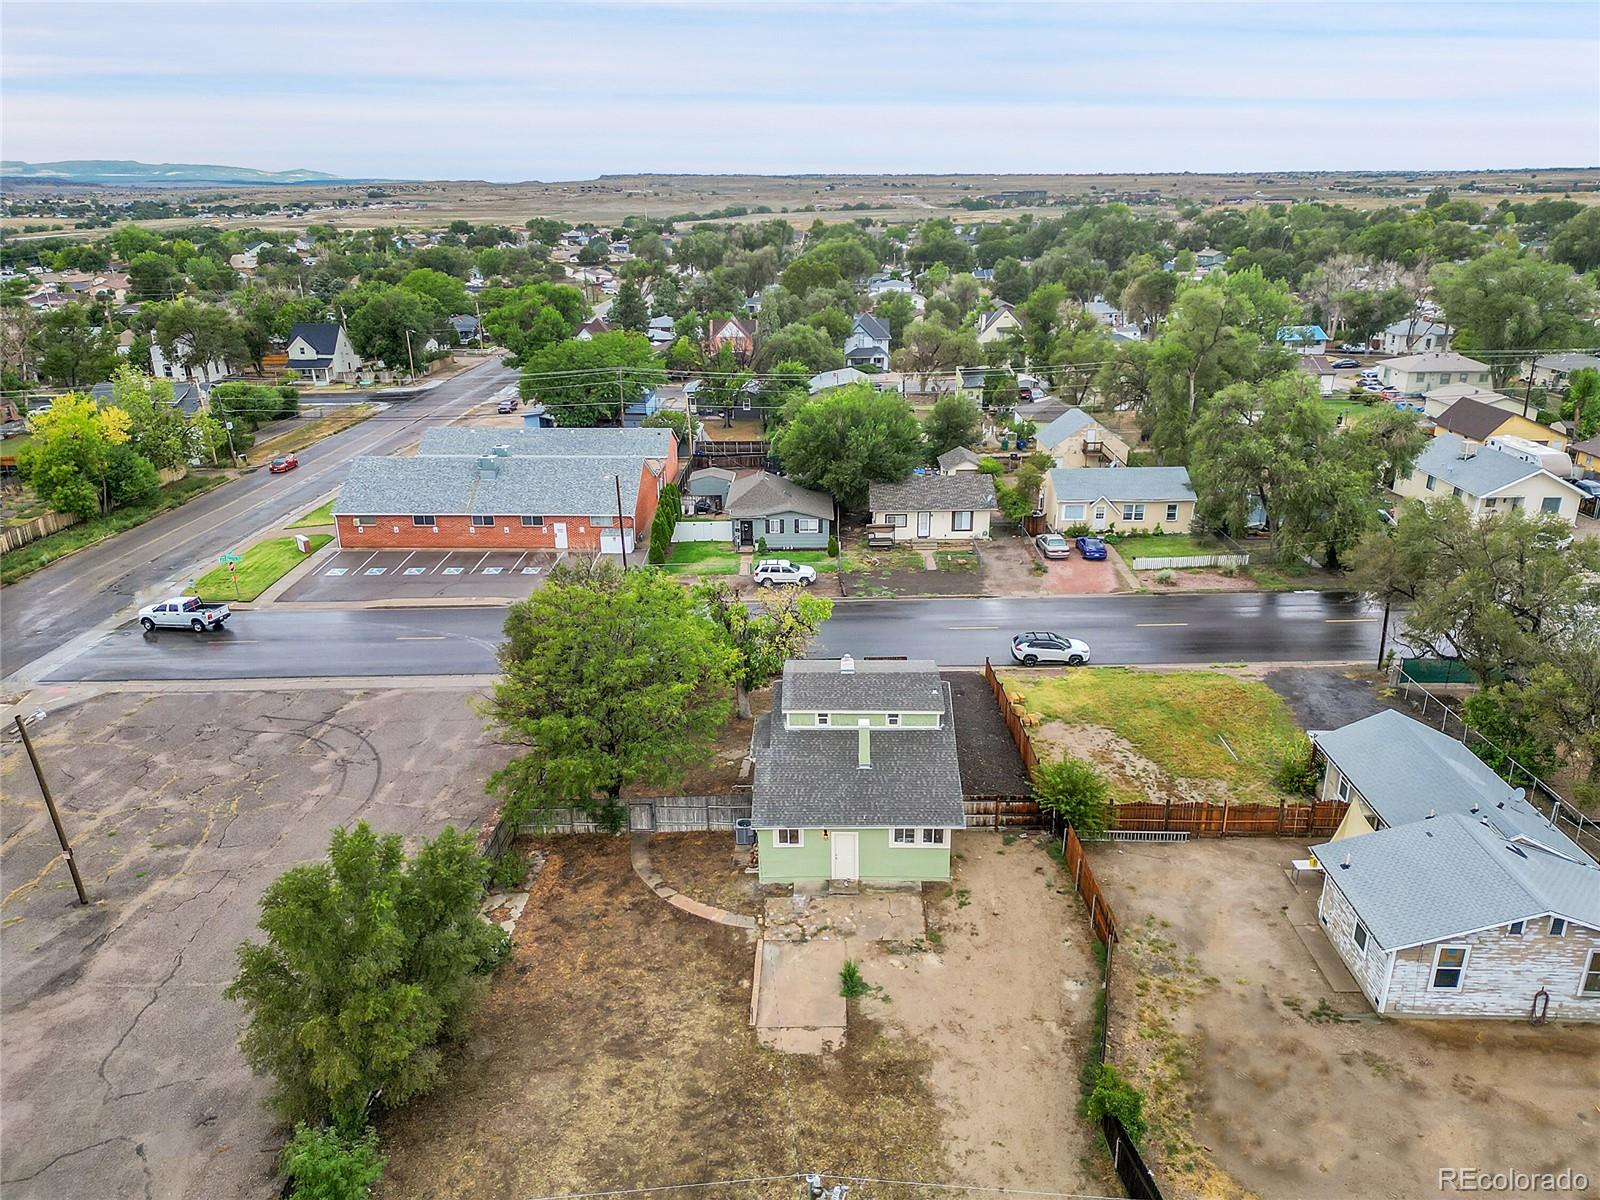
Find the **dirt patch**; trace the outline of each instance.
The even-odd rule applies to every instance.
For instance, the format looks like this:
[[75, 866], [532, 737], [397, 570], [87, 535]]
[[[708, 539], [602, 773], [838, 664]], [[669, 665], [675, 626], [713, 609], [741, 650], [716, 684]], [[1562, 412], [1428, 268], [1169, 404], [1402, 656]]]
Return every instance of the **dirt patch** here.
[[[660, 902], [632, 873], [626, 840], [596, 836], [554, 838], [515, 935], [512, 959], [500, 970], [464, 1041], [450, 1050], [451, 1068], [440, 1089], [382, 1122], [381, 1137], [390, 1165], [377, 1193], [382, 1199], [456, 1197], [525, 1200], [530, 1196], [781, 1175], [808, 1170], [896, 1179], [947, 1179], [948, 1173], [926, 1048], [884, 1032], [879, 1021], [852, 1004], [847, 1042], [839, 1053], [814, 1059], [764, 1049], [749, 1026], [752, 948], [740, 931], [707, 923]], [[758, 1200], [782, 1193], [772, 1184], [718, 1189], [716, 1195]]]
[[764, 892], [756, 874], [745, 872], [754, 862], [754, 847], [736, 845], [732, 831], [653, 834], [649, 840], [651, 862], [666, 884], [692, 899], [726, 910], [758, 917], [762, 911]]
[[1079, 1064], [1092, 1047], [1093, 1003], [1099, 975], [1082, 906], [1036, 838], [968, 831], [956, 835], [952, 889], [927, 903], [930, 931], [923, 946], [874, 949], [861, 964], [868, 983], [882, 987], [883, 997], [862, 1002], [863, 1011], [930, 1048], [932, 1090], [947, 1113], [946, 1132], [953, 1183], [1109, 1195], [1098, 1136], [1077, 1113]]
[[1132, 572], [1143, 589], [1159, 592], [1220, 591], [1250, 591], [1258, 589], [1255, 581], [1246, 574], [1225, 575], [1220, 570], [1207, 568], [1184, 568], [1171, 571], [1175, 581], [1169, 584], [1160, 582], [1157, 577], [1162, 572], [1144, 570]]
[[941, 677], [951, 685], [955, 728], [963, 792], [969, 796], [1030, 795], [1030, 782], [987, 681], [981, 673], [967, 671], [941, 671]]
[[1593, 1106], [1600, 1089], [1600, 1028], [1564, 1025], [1533, 1028], [1518, 1022], [1378, 1020], [1362, 998], [1332, 991], [1295, 933], [1293, 921], [1314, 910], [1316, 884], [1295, 888], [1283, 869], [1305, 846], [1277, 839], [1237, 839], [1170, 845], [1094, 845], [1088, 859], [1124, 933], [1112, 974], [1111, 1053], [1151, 1095], [1152, 1130], [1144, 1150], [1167, 1197], [1404, 1197], [1438, 1195], [1438, 1170], [1446, 1165], [1551, 1172], [1600, 1162], [1600, 1119]]
[[1228, 794], [1227, 784], [1221, 780], [1188, 778], [1173, 776], [1141, 754], [1127, 739], [1106, 728], [1089, 725], [1070, 725], [1060, 722], [1047, 722], [1033, 732], [1036, 749], [1049, 748], [1053, 753], [1040, 755], [1046, 759], [1063, 755], [1085, 759], [1095, 764], [1110, 782], [1116, 800], [1124, 802], [1145, 802], [1220, 801]]

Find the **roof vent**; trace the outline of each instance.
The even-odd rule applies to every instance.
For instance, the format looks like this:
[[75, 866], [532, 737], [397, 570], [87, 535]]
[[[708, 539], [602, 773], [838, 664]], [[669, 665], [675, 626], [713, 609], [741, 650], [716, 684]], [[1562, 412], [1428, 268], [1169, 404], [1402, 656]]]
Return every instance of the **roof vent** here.
[[1424, 819], [1429, 820], [1436, 818], [1436, 810], [1430, 808], [1427, 813]]
[[1348, 870], [1351, 866], [1351, 856], [1347, 853], [1343, 861], [1340, 865], [1342, 870]]
[[492, 455], [478, 458], [478, 467], [480, 479], [494, 479], [497, 472], [497, 461]]
[[846, 654], [841, 657], [839, 665], [840, 672], [843, 674], [855, 674], [855, 664], [852, 656]]
[[1474, 813], [1478, 813], [1480, 808], [1479, 804], [1475, 802], [1470, 808], [1468, 812]]
[[507, 444], [499, 444], [493, 447], [493, 454], [498, 457], [509, 457], [511, 453], [511, 447]]
[[1506, 801], [1502, 800], [1497, 803], [1496, 807], [1499, 809], [1505, 809], [1505, 802]]

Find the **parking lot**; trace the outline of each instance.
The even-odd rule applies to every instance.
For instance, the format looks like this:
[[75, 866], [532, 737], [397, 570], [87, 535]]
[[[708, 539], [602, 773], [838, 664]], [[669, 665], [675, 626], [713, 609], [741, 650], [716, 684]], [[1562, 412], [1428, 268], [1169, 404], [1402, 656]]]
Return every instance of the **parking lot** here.
[[304, 576], [292, 584], [279, 599], [284, 602], [342, 602], [402, 598], [526, 597], [567, 554], [535, 551], [340, 550], [309, 565]]

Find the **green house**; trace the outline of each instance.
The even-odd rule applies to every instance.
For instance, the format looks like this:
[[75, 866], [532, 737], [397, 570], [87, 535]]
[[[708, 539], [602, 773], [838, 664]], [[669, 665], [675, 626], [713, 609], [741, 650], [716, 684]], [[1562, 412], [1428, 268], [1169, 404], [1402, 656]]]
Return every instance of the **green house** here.
[[892, 882], [949, 880], [952, 833], [966, 824], [949, 689], [932, 661], [855, 661], [848, 656], [838, 660], [790, 660], [775, 691], [773, 711], [761, 719], [756, 732], [752, 820], [759, 842], [759, 877], [762, 883], [799, 883], [829, 881]]

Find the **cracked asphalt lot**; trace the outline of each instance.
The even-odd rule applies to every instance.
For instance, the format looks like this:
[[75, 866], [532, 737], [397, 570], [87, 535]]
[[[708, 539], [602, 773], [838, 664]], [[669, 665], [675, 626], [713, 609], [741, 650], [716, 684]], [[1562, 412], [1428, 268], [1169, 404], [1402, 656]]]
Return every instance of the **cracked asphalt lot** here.
[[477, 828], [493, 810], [482, 782], [505, 758], [468, 704], [470, 691], [443, 688], [405, 691], [265, 690], [106, 693], [51, 716], [30, 730], [70, 835], [92, 904], [79, 907], [25, 754], [9, 744], [0, 760], [0, 960], [0, 1193], [16, 1198], [270, 1196], [282, 1134], [263, 1105], [268, 1087], [250, 1073], [236, 1047], [241, 1013], [220, 995], [235, 970], [235, 946], [256, 934], [257, 903], [266, 886], [289, 866], [322, 858], [332, 829], [361, 819], [414, 841], [450, 825]]

